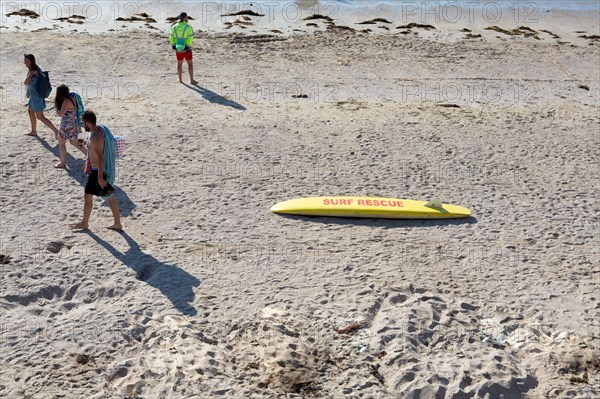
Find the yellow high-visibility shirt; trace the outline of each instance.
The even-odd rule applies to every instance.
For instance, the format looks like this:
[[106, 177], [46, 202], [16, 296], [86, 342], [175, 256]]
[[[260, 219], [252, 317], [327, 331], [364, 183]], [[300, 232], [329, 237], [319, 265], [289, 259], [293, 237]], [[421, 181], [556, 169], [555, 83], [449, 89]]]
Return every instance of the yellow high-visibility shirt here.
[[178, 38], [181, 38], [185, 40], [185, 45], [191, 47], [193, 43], [193, 30], [191, 26], [187, 22], [183, 21], [171, 27], [170, 44], [172, 45], [176, 44]]

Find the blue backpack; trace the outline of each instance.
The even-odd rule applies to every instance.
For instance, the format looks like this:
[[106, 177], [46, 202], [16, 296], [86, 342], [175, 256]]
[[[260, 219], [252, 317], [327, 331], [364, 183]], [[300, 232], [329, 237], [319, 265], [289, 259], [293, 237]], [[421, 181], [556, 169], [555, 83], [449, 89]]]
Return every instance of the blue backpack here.
[[49, 73], [45, 72], [38, 68], [37, 82], [36, 91], [41, 98], [48, 98], [52, 91], [52, 87], [50, 82]]

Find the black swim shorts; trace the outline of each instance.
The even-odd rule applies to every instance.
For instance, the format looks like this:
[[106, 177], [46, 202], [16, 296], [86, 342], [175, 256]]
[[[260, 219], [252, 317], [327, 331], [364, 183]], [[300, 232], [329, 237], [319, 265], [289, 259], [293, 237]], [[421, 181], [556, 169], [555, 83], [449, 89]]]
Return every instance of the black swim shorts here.
[[[106, 185], [103, 189], [98, 183], [98, 171], [93, 169], [89, 175], [88, 174], [88, 179], [85, 188], [85, 194], [103, 197], [108, 197], [114, 192], [114, 188], [110, 184], [106, 183]], [[102, 177], [106, 180], [108, 175], [105, 172]]]

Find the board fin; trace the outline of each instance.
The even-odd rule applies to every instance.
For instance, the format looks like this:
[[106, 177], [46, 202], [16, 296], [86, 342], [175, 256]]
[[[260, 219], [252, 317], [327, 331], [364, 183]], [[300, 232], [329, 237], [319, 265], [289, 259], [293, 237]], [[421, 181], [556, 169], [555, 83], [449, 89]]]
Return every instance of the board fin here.
[[443, 205], [441, 201], [439, 200], [432, 200], [425, 204], [426, 208], [427, 207], [439, 209], [443, 209]]

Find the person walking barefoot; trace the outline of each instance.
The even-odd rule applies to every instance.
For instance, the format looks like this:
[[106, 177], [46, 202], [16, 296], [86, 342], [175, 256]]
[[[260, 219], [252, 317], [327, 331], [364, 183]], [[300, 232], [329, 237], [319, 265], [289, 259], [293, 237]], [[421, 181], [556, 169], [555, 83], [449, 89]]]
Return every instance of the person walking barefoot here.
[[31, 132], [25, 135], [32, 136], [38, 136], [37, 129], [37, 120], [39, 120], [52, 130], [56, 137], [59, 132], [52, 122], [45, 117], [43, 112], [46, 107], [45, 99], [36, 92], [38, 75], [41, 73], [41, 69], [37, 66], [35, 56], [32, 54], [24, 54], [24, 64], [28, 69], [28, 74], [24, 82], [24, 83], [28, 88], [27, 95], [29, 99], [27, 106], [31, 125]]
[[179, 22], [171, 26], [170, 43], [173, 49], [175, 50], [178, 63], [178, 79], [179, 83], [183, 83], [182, 74], [183, 76], [183, 62], [185, 58], [188, 65], [188, 70], [190, 78], [190, 84], [195, 85], [199, 83], [194, 79], [193, 60], [192, 51], [193, 37], [194, 33], [192, 27], [188, 23], [189, 16], [183, 11], [178, 18]]
[[58, 136], [60, 157], [60, 162], [53, 167], [66, 169], [67, 150], [66, 145], [67, 141], [87, 155], [86, 149], [79, 145], [78, 137], [81, 132], [81, 127], [78, 120], [78, 112], [81, 113], [83, 111], [78, 111], [77, 96], [75, 93], [71, 93], [67, 85], [60, 85], [56, 91], [55, 106], [59, 116], [62, 118]]
[[72, 230], [86, 230], [89, 226], [89, 221], [93, 206], [93, 197], [98, 196], [106, 199], [113, 215], [114, 221], [113, 225], [106, 228], [119, 231], [122, 230], [119, 207], [113, 195], [114, 190], [113, 186], [116, 172], [115, 157], [115, 140], [109, 129], [103, 125], [97, 125], [96, 115], [91, 111], [84, 111], [82, 118], [85, 130], [90, 133], [90, 137], [88, 141], [88, 147], [86, 163], [84, 169], [88, 174], [88, 180], [84, 192], [84, 208], [82, 221], [78, 223], [69, 225]]

